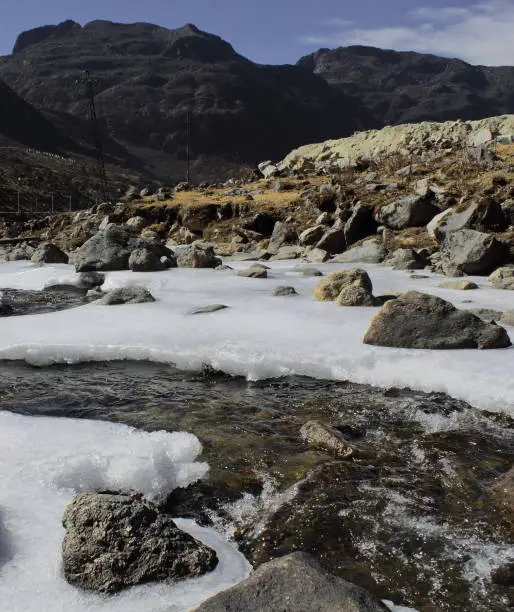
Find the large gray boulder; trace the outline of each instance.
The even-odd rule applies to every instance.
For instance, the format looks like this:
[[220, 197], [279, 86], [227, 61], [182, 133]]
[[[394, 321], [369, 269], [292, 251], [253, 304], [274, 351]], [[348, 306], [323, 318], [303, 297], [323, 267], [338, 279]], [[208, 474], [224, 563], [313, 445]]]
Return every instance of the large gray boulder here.
[[176, 259], [178, 267], [195, 268], [215, 268], [222, 264], [222, 260], [215, 255], [214, 249], [211, 245], [195, 242], [190, 245], [185, 246], [175, 250]]
[[398, 248], [383, 262], [396, 270], [416, 270], [423, 269], [428, 263], [426, 259], [419, 255], [412, 248]]
[[348, 246], [368, 236], [375, 234], [377, 229], [378, 225], [373, 216], [373, 209], [372, 207], [359, 204], [354, 209], [351, 216], [346, 222], [344, 228], [344, 233], [347, 246]]
[[301, 233], [299, 237], [299, 244], [303, 246], [311, 246], [316, 244], [323, 236], [327, 228], [323, 225], [317, 225], [308, 228]]
[[316, 560], [303, 552], [296, 552], [261, 565], [250, 577], [231, 588], [212, 597], [196, 608], [196, 612], [385, 612], [389, 609], [370, 593], [362, 588], [324, 571]]
[[505, 329], [493, 323], [488, 323], [467, 311], [459, 310], [452, 304], [435, 296], [414, 291], [410, 291], [386, 303], [373, 318], [363, 340], [365, 344], [402, 348], [431, 349], [465, 349], [478, 348], [483, 349], [504, 348], [512, 345]]
[[501, 243], [492, 235], [468, 229], [465, 229], [449, 233], [441, 246], [441, 263], [442, 269], [445, 274], [453, 275], [459, 272], [471, 275], [484, 275], [489, 274], [504, 263], [508, 255], [508, 250], [505, 244]]
[[379, 207], [375, 212], [375, 220], [380, 224], [392, 229], [403, 229], [407, 227], [425, 226], [441, 210], [433, 203], [432, 198], [415, 195], [411, 195], [399, 199], [389, 204]]
[[332, 255], [341, 253], [346, 249], [346, 244], [344, 230], [339, 228], [334, 227], [327, 230], [322, 237], [317, 243], [315, 248], [321, 249]]
[[280, 248], [280, 247], [288, 245], [296, 244], [298, 240], [298, 234], [294, 229], [285, 223], [276, 221], [267, 249], [269, 253], [276, 254]]
[[167, 515], [160, 513], [153, 504], [136, 495], [103, 493], [86, 493], [77, 495], [66, 508], [63, 517], [63, 525], [66, 531], [62, 547], [64, 576], [69, 583], [81, 588], [102, 593], [114, 593], [133, 585], [157, 581], [176, 581], [203, 575], [216, 567], [218, 560], [215, 552], [179, 529]]
[[137, 272], [143, 272], [162, 271], [177, 265], [176, 259], [171, 251], [165, 247], [153, 242], [149, 242], [136, 248], [131, 252], [128, 263], [130, 270]]
[[339, 263], [355, 263], [359, 262], [366, 263], [379, 263], [383, 261], [386, 255], [386, 251], [381, 241], [376, 238], [369, 238], [361, 243], [348, 249], [344, 252], [335, 256], [332, 261]]
[[32, 256], [31, 261], [36, 264], [41, 264], [45, 263], [50, 264], [64, 264], [68, 263], [68, 255], [53, 243], [43, 243], [38, 246]]
[[90, 271], [124, 270], [128, 268], [128, 263], [131, 251], [134, 244], [134, 236], [132, 232], [126, 228], [115, 225], [109, 225], [106, 229], [102, 229], [89, 239], [79, 248], [73, 253], [73, 258], [77, 272]]
[[9, 261], [19, 261], [26, 260], [30, 259], [25, 249], [21, 247], [16, 247], [13, 249], [8, 253], [7, 252], [6, 260]]
[[430, 236], [439, 242], [443, 241], [449, 233], [465, 229], [473, 229], [481, 231], [489, 230], [494, 231], [503, 231], [507, 226], [507, 221], [500, 204], [490, 198], [484, 198], [478, 201], [458, 205], [436, 216], [427, 226], [427, 230]]

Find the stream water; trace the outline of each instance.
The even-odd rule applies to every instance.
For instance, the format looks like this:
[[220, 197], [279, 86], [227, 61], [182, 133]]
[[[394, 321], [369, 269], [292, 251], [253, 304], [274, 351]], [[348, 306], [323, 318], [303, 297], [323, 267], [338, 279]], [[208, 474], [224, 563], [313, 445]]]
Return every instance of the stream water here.
[[[203, 458], [212, 466], [209, 479], [186, 490], [175, 490], [166, 506], [176, 516], [191, 517], [230, 533], [254, 565], [297, 549], [311, 552], [331, 571], [368, 588], [381, 597], [415, 607], [422, 612], [448, 611], [505, 612], [514, 604], [513, 587], [492, 584], [491, 571], [514, 558], [510, 525], [488, 503], [487, 488], [514, 463], [514, 421], [504, 415], [483, 412], [443, 395], [292, 377], [251, 383], [207, 369], [199, 373], [186, 373], [170, 366], [140, 362], [116, 362], [34, 368], [21, 362], [0, 363], [0, 409], [24, 414], [108, 420], [132, 425], [145, 430], [190, 431], [204, 444]], [[336, 426], [356, 450], [354, 458], [345, 460], [308, 448], [299, 435], [300, 426], [311, 418]]]

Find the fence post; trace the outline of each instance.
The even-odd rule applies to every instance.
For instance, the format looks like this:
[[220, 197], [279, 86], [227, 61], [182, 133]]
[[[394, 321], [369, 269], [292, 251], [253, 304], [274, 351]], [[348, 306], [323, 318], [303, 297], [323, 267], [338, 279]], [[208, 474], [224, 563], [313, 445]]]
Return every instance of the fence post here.
[[51, 193], [51, 212], [53, 215], [54, 211], [54, 195], [55, 194]]
[[68, 196], [69, 200], [69, 212], [73, 211], [72, 210], [72, 196], [70, 196], [72, 195]]

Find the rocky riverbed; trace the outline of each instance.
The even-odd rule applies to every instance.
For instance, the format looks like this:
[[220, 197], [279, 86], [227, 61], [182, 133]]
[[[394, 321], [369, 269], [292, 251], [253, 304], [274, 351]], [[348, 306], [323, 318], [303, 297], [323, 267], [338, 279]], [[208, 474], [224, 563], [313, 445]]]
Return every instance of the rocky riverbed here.
[[[21, 363], [1, 363], [0, 408], [21, 414], [100, 419], [133, 425], [144, 430], [190, 431], [205, 445], [202, 457], [211, 467], [209, 478], [186, 489], [176, 489], [165, 505], [172, 516], [190, 517], [230, 534], [255, 566], [298, 549], [312, 553], [325, 568], [382, 596], [427, 612], [438, 610], [467, 611], [508, 611], [513, 602], [513, 586], [494, 584], [490, 573], [513, 560], [512, 523], [490, 500], [487, 489], [512, 465], [514, 457], [514, 421], [506, 415], [487, 413], [445, 395], [291, 377], [251, 383], [208, 368], [196, 373], [185, 373], [170, 366], [146, 363], [116, 362], [36, 369]], [[308, 445], [299, 434], [303, 424], [313, 419], [335, 428], [354, 450], [348, 458]]]

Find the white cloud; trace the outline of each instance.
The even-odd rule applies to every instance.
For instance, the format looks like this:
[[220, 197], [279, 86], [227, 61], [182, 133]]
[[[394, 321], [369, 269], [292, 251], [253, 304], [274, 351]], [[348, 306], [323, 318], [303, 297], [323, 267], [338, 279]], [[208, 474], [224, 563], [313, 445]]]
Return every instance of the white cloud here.
[[370, 28], [358, 28], [333, 22], [333, 32], [307, 36], [302, 39], [305, 44], [335, 47], [355, 44], [407, 51], [416, 51], [461, 58], [473, 64], [494, 65], [514, 65], [514, 2], [510, 0], [491, 0], [487, 3], [477, 3], [465, 8], [449, 6], [438, 9], [428, 7], [418, 8], [409, 12], [401, 22], [382, 27]]

